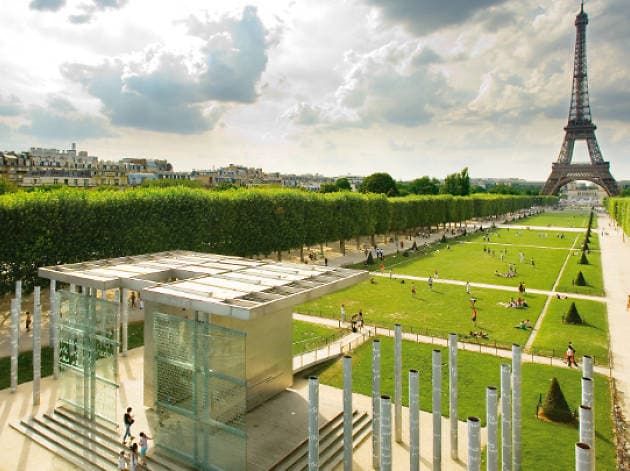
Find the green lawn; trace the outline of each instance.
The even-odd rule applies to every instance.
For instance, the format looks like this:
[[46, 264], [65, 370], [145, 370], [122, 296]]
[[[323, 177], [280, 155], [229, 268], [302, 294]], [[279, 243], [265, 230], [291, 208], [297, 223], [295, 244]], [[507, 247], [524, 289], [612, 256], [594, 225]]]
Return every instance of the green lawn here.
[[[557, 377], [570, 407], [577, 410], [580, 402], [581, 388], [579, 371], [528, 363], [523, 365], [522, 442], [523, 470], [543, 469], [551, 471], [563, 471], [574, 468], [574, 447], [578, 437], [578, 426], [555, 424], [539, 420], [534, 416], [539, 394], [545, 394], [552, 377]], [[485, 390], [488, 385], [500, 386], [500, 364], [507, 360], [487, 355], [464, 351], [458, 351], [458, 418], [465, 421], [468, 416], [478, 416], [485, 427]], [[597, 470], [615, 470], [615, 460], [610, 413], [611, 408], [608, 379], [597, 374], [595, 382]], [[403, 404], [408, 406], [408, 370], [414, 368], [420, 370], [420, 408], [429, 412], [431, 405], [431, 356], [432, 346], [407, 342], [403, 342]], [[353, 391], [371, 396], [371, 341], [353, 351]], [[393, 338], [381, 338], [381, 393], [393, 395]], [[337, 361], [316, 371], [322, 383], [340, 388], [343, 384], [342, 361]], [[442, 414], [448, 417], [448, 368], [445, 364], [442, 369]], [[448, 362], [448, 352], [442, 348], [442, 363]]]
[[[586, 255], [589, 262], [587, 265], [580, 265], [581, 251], [575, 251], [576, 255], [571, 256], [569, 260], [558, 285], [557, 291], [602, 296], [604, 295], [603, 277], [600, 252], [596, 251], [592, 251]], [[580, 270], [582, 272], [588, 286], [579, 286], [572, 284]]]
[[293, 356], [308, 351], [315, 350], [345, 335], [348, 331], [345, 329], [334, 329], [306, 322], [293, 320]]
[[[607, 312], [605, 303], [578, 299], [574, 300], [567, 299], [565, 300], [553, 299], [540, 330], [537, 335], [533, 345], [534, 351], [550, 355], [553, 348], [555, 357], [564, 355], [568, 341], [572, 341], [576, 349], [578, 361], [582, 355], [590, 355], [594, 357], [597, 364], [608, 365], [608, 331]], [[578, 312], [586, 324], [580, 325], [562, 324], [562, 317], [568, 310], [572, 302], [575, 302]]]
[[[410, 257], [396, 257], [400, 264], [390, 266], [394, 273], [421, 276], [428, 276], [437, 270], [441, 278], [452, 279], [517, 287], [520, 281], [524, 281], [529, 288], [551, 289], [568, 252], [567, 250], [531, 248], [532, 247], [487, 245], [476, 243], [461, 243], [451, 245], [451, 249], [447, 250], [443, 248], [438, 251], [433, 250], [429, 254]], [[496, 275], [507, 273], [509, 263], [514, 265], [517, 272], [517, 277], [509, 278]], [[525, 263], [520, 263], [519, 251], [524, 253]], [[501, 253], [503, 249], [507, 250], [502, 262]], [[484, 253], [484, 246], [489, 250]], [[535, 265], [531, 265], [532, 257]]]
[[515, 229], [503, 228], [501, 229], [492, 229], [488, 231], [489, 241], [484, 241], [481, 234], [474, 234], [469, 240], [479, 243], [509, 244], [512, 245], [563, 248], [570, 248], [576, 237], [581, 233], [570, 232], [559, 230], [547, 230]]
[[466, 335], [471, 330], [482, 330], [490, 336], [486, 342], [509, 346], [513, 343], [525, 344], [530, 332], [513, 328], [520, 320], [529, 319], [533, 325], [542, 310], [545, 297], [527, 294], [526, 299], [529, 305], [526, 309], [506, 308], [496, 303], [509, 301], [511, 296], [517, 297], [516, 288], [513, 293], [505, 291], [472, 288], [471, 295], [477, 298], [476, 307], [478, 314], [477, 327], [472, 327], [470, 297], [463, 286], [435, 283], [431, 292], [425, 282], [415, 282], [417, 294], [415, 298], [411, 294], [411, 282], [407, 279], [403, 285], [400, 280], [381, 277], [375, 277], [375, 284], [366, 281], [295, 307], [296, 312], [334, 318], [338, 318], [340, 305], [344, 303], [349, 316], [362, 310], [366, 324], [392, 328], [395, 323], [401, 323], [404, 331], [445, 337], [450, 331]]
[[[573, 228], [588, 228], [589, 212], [587, 211], [549, 211], [541, 214], [513, 221], [513, 224], [519, 225], [540, 226], [566, 227]], [[594, 216], [593, 223], [593, 228], [597, 228], [597, 218]]]

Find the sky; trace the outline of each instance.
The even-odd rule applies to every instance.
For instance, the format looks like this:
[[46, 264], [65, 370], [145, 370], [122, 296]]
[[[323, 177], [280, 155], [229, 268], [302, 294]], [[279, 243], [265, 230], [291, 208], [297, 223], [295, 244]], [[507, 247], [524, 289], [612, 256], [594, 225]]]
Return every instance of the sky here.
[[[209, 169], [232, 163], [286, 173], [318, 173], [329, 176], [361, 175], [388, 171], [395, 179], [408, 180], [425, 175], [441, 178], [468, 166], [471, 177], [510, 177], [545, 181], [560, 150], [569, 109], [578, 0], [229, 0], [179, 0], [175, 2], [148, 0], [17, 0], [0, 2], [0, 150], [22, 150], [37, 147], [68, 149], [73, 141], [78, 148], [107, 161], [128, 157], [168, 159], [178, 171]], [[630, 179], [630, 60], [630, 9], [626, 0], [588, 0], [584, 6], [590, 21], [587, 30], [588, 74], [591, 109], [599, 145], [617, 180]], [[576, 143], [575, 162], [589, 159], [584, 142]]]

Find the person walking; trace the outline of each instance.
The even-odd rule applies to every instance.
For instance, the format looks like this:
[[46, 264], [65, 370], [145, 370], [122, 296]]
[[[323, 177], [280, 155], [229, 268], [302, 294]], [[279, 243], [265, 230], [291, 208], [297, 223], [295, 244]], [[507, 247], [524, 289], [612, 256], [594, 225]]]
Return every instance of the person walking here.
[[127, 436], [128, 437], [133, 441], [133, 437], [131, 433], [131, 426], [134, 422], [135, 421], [132, 414], [132, 408], [128, 407], [125, 414], [123, 419], [125, 428], [125, 433], [122, 440], [123, 445], [125, 444], [126, 440]]
[[358, 321], [359, 329], [362, 329], [364, 325], [364, 323], [363, 314], [361, 310], [360, 310], [358, 314]]
[[575, 360], [575, 349], [573, 346], [572, 342], [569, 341], [567, 350], [566, 354], [567, 360], [567, 364], [570, 368], [574, 364], [577, 368], [577, 364]]
[[433, 282], [433, 278], [430, 276], [429, 275], [428, 281], [428, 285], [430, 290], [432, 291]]
[[473, 307], [472, 310], [472, 317], [471, 317], [473, 324], [474, 327], [476, 327], [477, 315], [477, 311], [475, 307]]
[[466, 290], [466, 292], [469, 296], [471, 291], [471, 286], [469, 281], [467, 281], [465, 286]]
[[341, 318], [341, 322], [345, 322], [346, 320], [346, 313], [344, 304], [341, 304], [340, 311]]
[[416, 296], [416, 289], [415, 284], [416, 283], [412, 282], [411, 289], [411, 294], [412, 298], [415, 298]]
[[31, 330], [32, 322], [32, 317], [29, 311], [26, 312], [25, 327], [27, 332], [29, 332]]
[[138, 467], [139, 462], [138, 455], [138, 444], [134, 442], [131, 447], [131, 450], [129, 462], [129, 471], [135, 471]]
[[141, 464], [146, 467], [146, 455], [148, 448], [148, 440], [151, 440], [152, 438], [148, 436], [143, 432], [142, 431], [139, 435], [140, 451], [139, 455], [141, 459]]

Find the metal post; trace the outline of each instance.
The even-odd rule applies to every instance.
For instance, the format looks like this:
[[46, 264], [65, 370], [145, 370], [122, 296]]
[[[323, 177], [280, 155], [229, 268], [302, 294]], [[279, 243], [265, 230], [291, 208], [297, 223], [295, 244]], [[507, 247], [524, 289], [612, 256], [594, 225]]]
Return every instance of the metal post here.
[[17, 387], [18, 367], [18, 350], [19, 328], [19, 320], [18, 301], [16, 297], [11, 300], [11, 339], [10, 343], [11, 351], [11, 383], [10, 390], [12, 393], [16, 391]]
[[395, 324], [394, 374], [394, 408], [395, 430], [395, 439], [397, 443], [402, 443], [402, 330], [400, 324]]
[[593, 413], [592, 409], [588, 406], [584, 405], [580, 405], [579, 412], [579, 438], [580, 442], [587, 444], [592, 448], [593, 442], [593, 424], [592, 417]]
[[582, 364], [583, 372], [583, 377], [591, 379], [593, 379], [593, 360], [592, 356], [584, 355], [582, 359], [583, 361], [583, 366]]
[[319, 385], [317, 376], [311, 376], [309, 379], [309, 413], [308, 430], [309, 434], [308, 457], [308, 471], [317, 471], [319, 467], [319, 427], [318, 423], [319, 407], [319, 396], [318, 392]]
[[373, 428], [372, 441], [373, 463], [373, 468], [378, 470], [380, 466], [380, 368], [380, 360], [381, 356], [380, 351], [380, 340], [376, 338], [373, 342], [372, 357], [372, 402]]
[[592, 451], [589, 445], [584, 443], [578, 442], [575, 447], [575, 458], [576, 456], [575, 469], [577, 471], [592, 471]]
[[410, 471], [419, 471], [420, 467], [420, 439], [419, 416], [419, 371], [412, 369], [409, 372], [409, 427], [410, 467]]
[[15, 298], [17, 303], [18, 315], [19, 316], [21, 315], [22, 309], [22, 280], [18, 280], [16, 281], [15, 292]]
[[59, 309], [56, 290], [56, 280], [50, 280], [50, 286], [49, 290], [50, 304], [49, 327], [49, 344], [53, 350], [53, 375], [54, 379], [58, 379], [59, 373], [59, 349], [57, 335], [57, 325], [59, 317]]
[[40, 389], [41, 367], [41, 308], [40, 287], [35, 285], [34, 292], [33, 330], [33, 405], [40, 405]]
[[472, 417], [468, 417], [467, 425], [468, 439], [468, 460], [467, 471], [480, 471], [481, 457], [480, 423], [479, 418], [470, 416]]
[[381, 439], [380, 443], [381, 471], [391, 471], [392, 467], [392, 448], [391, 425], [391, 400], [389, 395], [382, 395], [380, 401], [381, 416], [380, 429], [380, 433]]
[[432, 399], [433, 421], [433, 471], [441, 471], [441, 382], [442, 378], [441, 363], [441, 350], [433, 350], [432, 355]]
[[581, 393], [581, 403], [592, 408], [593, 408], [593, 380], [589, 378], [583, 377], [581, 381], [582, 390]]
[[497, 414], [497, 392], [496, 388], [492, 386], [488, 386], [486, 390], [487, 434], [487, 471], [498, 471], [498, 453]]
[[353, 436], [353, 428], [352, 417], [353, 413], [352, 408], [352, 357], [346, 354], [343, 358], [343, 374], [344, 382], [343, 399], [344, 421], [344, 471], [352, 471]]
[[127, 288], [123, 288], [122, 291], [122, 356], [127, 356], [128, 344], [128, 299], [129, 291]]
[[521, 467], [521, 410], [522, 406], [521, 401], [521, 384], [522, 380], [521, 371], [521, 346], [513, 343], [512, 348], [512, 434], [512, 471], [520, 471]]
[[458, 378], [457, 351], [458, 345], [457, 347], [458, 338], [456, 333], [450, 333], [448, 337], [449, 355], [449, 369], [450, 373], [449, 388], [450, 439], [451, 457], [453, 460], [457, 460], [458, 456], [458, 411], [457, 396], [458, 386], [457, 382]]
[[511, 471], [511, 418], [510, 395], [510, 365], [506, 364], [501, 364], [501, 420], [502, 424], [501, 429], [502, 455], [502, 471]]

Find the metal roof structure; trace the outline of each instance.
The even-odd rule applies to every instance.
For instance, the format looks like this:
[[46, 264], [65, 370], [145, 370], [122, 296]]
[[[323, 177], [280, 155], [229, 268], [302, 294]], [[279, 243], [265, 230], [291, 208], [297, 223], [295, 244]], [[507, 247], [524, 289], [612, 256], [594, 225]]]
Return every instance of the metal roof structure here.
[[273, 262], [221, 255], [182, 251], [170, 251], [158, 253], [101, 260], [39, 268], [39, 276], [61, 282], [103, 290], [121, 288], [139, 291], [146, 301], [158, 303], [247, 320], [263, 314], [270, 308], [274, 311], [294, 305], [350, 285], [367, 278], [368, 272], [326, 266]]

